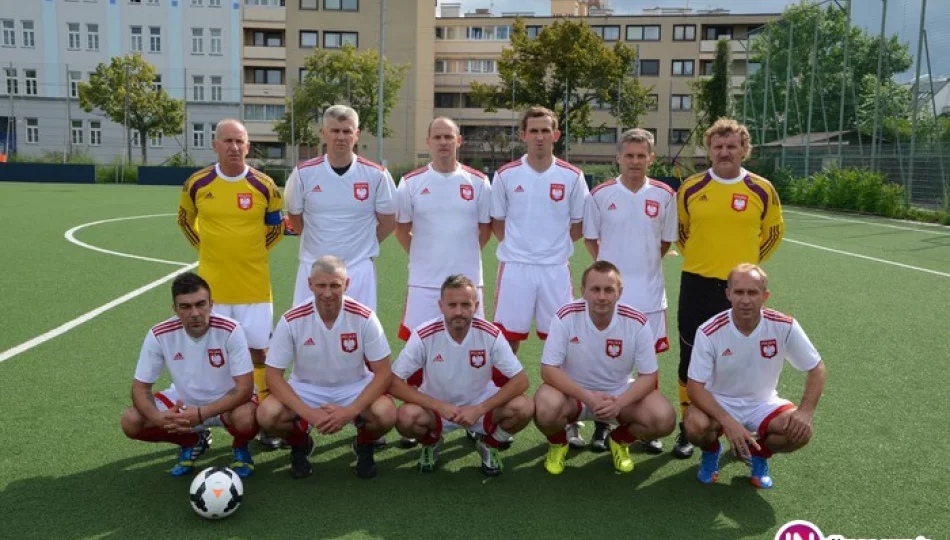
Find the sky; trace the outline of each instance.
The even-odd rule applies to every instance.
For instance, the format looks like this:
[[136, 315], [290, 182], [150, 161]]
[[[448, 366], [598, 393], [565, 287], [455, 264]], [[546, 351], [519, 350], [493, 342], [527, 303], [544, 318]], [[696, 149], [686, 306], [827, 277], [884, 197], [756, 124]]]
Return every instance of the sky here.
[[[724, 8], [736, 13], [780, 13], [787, 6], [797, 2], [786, 0], [610, 0], [610, 6], [617, 13], [634, 14], [645, 8], [656, 7], [689, 7], [694, 10], [714, 8]], [[927, 0], [927, 14], [925, 25], [928, 35], [934, 75], [950, 77], [950, 56], [944, 52], [950, 50], [950, 0]], [[887, 34], [898, 34], [903, 42], [909, 43], [911, 56], [916, 55], [922, 0], [887, 0], [887, 21], [885, 27]], [[550, 0], [451, 0], [462, 3], [463, 11], [492, 7], [496, 14], [506, 11], [533, 11], [538, 15], [550, 15]], [[880, 29], [882, 0], [853, 0], [853, 23], [876, 35]], [[913, 77], [913, 68], [898, 79], [905, 80]], [[922, 74], [928, 73], [925, 62], [920, 69]]]

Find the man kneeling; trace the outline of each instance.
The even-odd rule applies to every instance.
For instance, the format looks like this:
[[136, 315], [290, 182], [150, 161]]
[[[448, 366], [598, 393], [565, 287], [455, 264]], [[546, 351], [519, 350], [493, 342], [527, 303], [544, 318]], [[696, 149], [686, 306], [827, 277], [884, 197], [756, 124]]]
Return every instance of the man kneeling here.
[[[653, 336], [646, 316], [627, 305], [618, 302], [622, 292], [622, 281], [618, 269], [608, 261], [597, 261], [585, 270], [582, 280], [583, 299], [565, 305], [556, 313], [543, 351], [541, 372], [544, 383], [535, 394], [535, 423], [551, 444], [545, 462], [546, 471], [555, 475], [563, 472], [568, 446], [564, 425], [580, 420], [591, 419], [620, 424], [610, 435], [609, 445], [615, 470], [625, 473], [635, 468], [627, 446], [637, 440], [657, 439], [673, 432], [675, 425], [675, 413], [671, 404], [656, 388], [658, 367]], [[631, 376], [636, 368], [638, 375], [634, 380]]]
[[[506, 339], [494, 325], [474, 315], [478, 307], [476, 286], [468, 277], [453, 274], [442, 283], [439, 304], [443, 316], [424, 323], [412, 331], [409, 341], [394, 365], [390, 393], [405, 402], [398, 410], [397, 430], [405, 437], [416, 439], [423, 445], [418, 466], [425, 473], [435, 469], [443, 434], [454, 429], [467, 428], [479, 435], [478, 446], [484, 475], [496, 476], [502, 473], [503, 465], [498, 450], [501, 444], [529, 424], [533, 414], [533, 402], [523, 394], [529, 388], [529, 381]], [[500, 389], [492, 381], [493, 367], [509, 379]], [[418, 390], [405, 381], [419, 370], [423, 372], [422, 383]]]
[[[374, 441], [392, 429], [396, 418], [396, 409], [392, 399], [383, 394], [390, 382], [390, 348], [377, 316], [372, 310], [344, 295], [349, 283], [345, 264], [336, 256], [322, 256], [313, 264], [308, 283], [314, 296], [285, 313], [278, 321], [267, 360], [267, 380], [272, 398], [264, 401], [258, 411], [258, 422], [267, 432], [284, 438], [291, 447], [291, 476], [298, 480], [313, 473], [309, 458], [315, 445], [309, 434], [311, 426], [324, 435], [335, 434], [351, 421], [357, 427], [357, 436], [353, 448], [357, 457], [356, 472], [360, 478], [373, 478], [377, 472], [374, 456]], [[293, 369], [289, 381], [285, 381], [284, 372], [293, 363]]]
[[[726, 292], [732, 308], [715, 316], [702, 325], [697, 332], [689, 368], [687, 389], [692, 405], [687, 409], [684, 421], [689, 442], [703, 449], [698, 478], [709, 485], [718, 479], [721, 435], [725, 434], [735, 454], [750, 463], [752, 484], [759, 488], [770, 488], [773, 484], [767, 460], [775, 452], [793, 452], [808, 443], [812, 435], [812, 417], [823, 389], [826, 373], [821, 357], [800, 326], [792, 317], [762, 307], [769, 296], [766, 274], [755, 264], [740, 264], [729, 273]], [[786, 359], [798, 370], [808, 372], [800, 406], [796, 408], [792, 403], [779, 397], [776, 391], [778, 380]]]
[[[183, 476], [193, 471], [195, 462], [211, 444], [210, 426], [225, 427], [233, 437], [233, 461], [230, 466], [241, 478], [253, 474], [254, 465], [247, 443], [259, 431], [255, 420], [256, 402], [253, 395], [253, 368], [244, 332], [235, 320], [212, 314], [213, 305], [209, 284], [195, 273], [187, 272], [178, 276], [172, 283], [173, 309], [177, 315], [151, 328], [144, 341], [134, 376], [132, 391], [133, 406], [125, 410], [120, 423], [124, 432], [129, 438], [150, 442], [169, 442], [180, 446], [178, 461], [169, 474], [173, 476]], [[173, 383], [168, 389], [152, 394], [152, 387], [167, 366]]]

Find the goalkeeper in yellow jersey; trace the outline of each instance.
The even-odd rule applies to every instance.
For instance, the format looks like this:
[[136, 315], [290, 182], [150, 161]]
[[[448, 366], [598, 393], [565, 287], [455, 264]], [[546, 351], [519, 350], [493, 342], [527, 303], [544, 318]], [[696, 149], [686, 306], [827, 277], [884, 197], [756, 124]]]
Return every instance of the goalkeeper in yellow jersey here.
[[[731, 118], [720, 118], [705, 132], [704, 141], [712, 168], [685, 180], [677, 193], [678, 217], [678, 247], [683, 258], [678, 309], [678, 327], [680, 339], [679, 392], [682, 412], [689, 404], [686, 387], [694, 340], [698, 327], [714, 315], [731, 308], [725, 293], [729, 271], [740, 263], [758, 264], [766, 260], [775, 252], [784, 235], [784, 226], [779, 199], [770, 181], [744, 169], [741, 164], [751, 150], [751, 138], [747, 128]], [[676, 458], [687, 459], [693, 454], [693, 448], [687, 439], [682, 424], [673, 451]]]
[[[244, 329], [254, 369], [254, 380], [260, 402], [266, 398], [265, 357], [273, 326], [273, 308], [268, 253], [283, 236], [282, 196], [274, 181], [266, 175], [248, 166], [246, 162], [249, 146], [247, 131], [239, 120], [228, 119], [218, 122], [213, 147], [219, 159], [217, 164], [198, 171], [185, 182], [180, 199], [178, 223], [186, 238], [198, 251], [198, 272], [211, 286], [215, 293], [215, 312], [238, 321]], [[265, 447], [278, 448], [280, 440], [262, 435], [261, 441]]]

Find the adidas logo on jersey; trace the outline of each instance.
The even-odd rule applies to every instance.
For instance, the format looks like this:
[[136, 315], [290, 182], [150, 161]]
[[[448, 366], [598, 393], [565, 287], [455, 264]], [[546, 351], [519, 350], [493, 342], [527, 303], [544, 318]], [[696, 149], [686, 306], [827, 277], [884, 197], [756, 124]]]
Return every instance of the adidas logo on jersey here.
[[580, 342], [579, 338], [576, 336], [575, 336], [571, 338], [570, 343], [577, 344], [581, 343]]
[[322, 192], [322, 189], [320, 185], [317, 185], [310, 191], [315, 192]]
[[175, 362], [176, 361], [179, 361], [184, 360], [184, 357], [182, 353], [178, 352], [174, 357]]
[[521, 193], [525, 191], [521, 185], [518, 185], [514, 191], [516, 193]]
[[434, 362], [443, 362], [443, 358], [441, 354], [439, 354], [435, 357]]
[[699, 201], [708, 201], [708, 198], [706, 194], [702, 194], [700, 198], [699, 197]]
[[312, 338], [308, 338], [304, 343], [304, 346], [314, 346], [315, 344], [314, 340]]
[[613, 203], [612, 202], [608, 208], [608, 211], [615, 210], [617, 209], [616, 205]]
[[728, 357], [733, 355], [732, 350], [728, 348], [723, 352], [722, 356], [724, 357]]
[[421, 193], [423, 195], [429, 194], [431, 193], [429, 189], [428, 188], [424, 188]]
[[214, 199], [214, 197], [212, 193], [211, 192], [207, 192], [203, 198], [203, 199], [207, 200], [208, 199]]

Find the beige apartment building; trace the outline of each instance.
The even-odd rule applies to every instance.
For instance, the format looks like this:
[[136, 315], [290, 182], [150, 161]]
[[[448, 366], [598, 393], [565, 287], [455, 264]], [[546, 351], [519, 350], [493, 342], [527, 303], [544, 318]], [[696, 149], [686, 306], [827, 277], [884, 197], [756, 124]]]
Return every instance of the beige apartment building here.
[[[658, 156], [672, 155], [682, 151], [696, 119], [690, 83], [710, 70], [718, 39], [729, 39], [733, 55], [733, 87], [740, 102], [747, 68], [747, 35], [780, 15], [776, 14], [731, 14], [723, 10], [703, 11], [657, 8], [630, 14], [615, 14], [601, 1], [551, 0], [551, 16], [536, 16], [530, 13], [503, 13], [497, 16], [484, 10], [466, 13], [460, 3], [435, 5], [435, 0], [389, 0], [385, 13], [385, 55], [390, 62], [412, 65], [389, 121], [396, 135], [385, 140], [383, 157], [391, 166], [427, 162], [426, 129], [431, 117], [442, 115], [457, 119], [468, 142], [463, 146], [464, 159], [479, 158], [487, 167], [505, 162], [515, 150], [508, 145], [517, 114], [509, 110], [486, 113], [468, 98], [471, 81], [498, 82], [497, 61], [507, 44], [516, 15], [523, 18], [531, 35], [558, 20], [567, 17], [585, 20], [608, 44], [619, 41], [639, 50], [638, 61], [629, 74], [651, 89], [655, 106], [639, 123], [656, 135]], [[243, 110], [253, 144], [267, 149], [271, 157], [290, 159], [294, 154], [283, 149], [272, 130], [273, 120], [283, 115], [287, 84], [298, 78], [306, 56], [316, 47], [335, 49], [349, 42], [361, 49], [379, 47], [380, 0], [285, 0], [248, 0], [244, 0], [244, 79]], [[614, 128], [597, 137], [571, 143], [569, 158], [576, 162], [607, 162], [613, 159], [618, 130], [632, 126], [617, 126], [607, 111], [595, 111], [594, 120]], [[376, 159], [376, 139], [369, 133], [362, 134], [358, 153]], [[301, 148], [297, 154], [302, 159], [314, 150]], [[689, 145], [685, 147], [692, 153], [702, 152]], [[748, 64], [749, 72], [759, 68], [756, 64]]]

